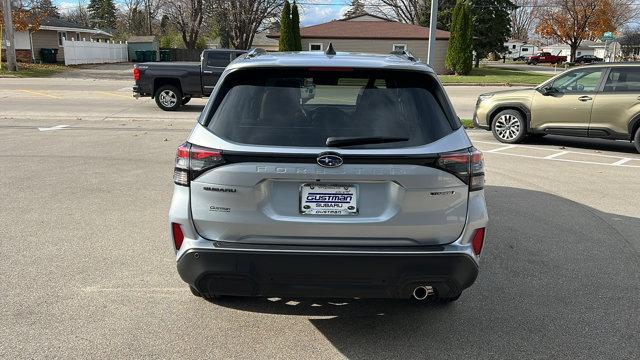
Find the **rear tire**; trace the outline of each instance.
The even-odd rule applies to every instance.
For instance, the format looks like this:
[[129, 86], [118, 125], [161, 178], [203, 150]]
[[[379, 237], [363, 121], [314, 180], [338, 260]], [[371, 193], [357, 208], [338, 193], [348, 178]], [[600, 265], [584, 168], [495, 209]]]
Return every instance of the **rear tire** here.
[[202, 294], [194, 287], [190, 285], [189, 287], [192, 294], [197, 297], [202, 297]]
[[165, 85], [160, 87], [156, 93], [155, 98], [156, 103], [158, 107], [165, 111], [174, 111], [178, 109], [182, 104], [182, 94], [181, 90], [177, 87], [172, 85]]
[[636, 130], [634, 138], [634, 144], [636, 149], [640, 154], [640, 128], [639, 126]]
[[497, 140], [504, 143], [513, 144], [521, 142], [527, 136], [526, 121], [523, 115], [518, 111], [509, 109], [501, 111], [493, 117], [491, 124], [491, 129], [494, 136]]

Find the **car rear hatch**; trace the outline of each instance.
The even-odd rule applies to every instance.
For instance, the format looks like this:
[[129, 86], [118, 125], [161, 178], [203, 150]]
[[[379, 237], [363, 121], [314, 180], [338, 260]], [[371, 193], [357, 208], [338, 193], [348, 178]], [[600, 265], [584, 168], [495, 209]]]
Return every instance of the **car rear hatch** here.
[[175, 183], [190, 186], [192, 219], [197, 232], [206, 239], [247, 244], [342, 246], [413, 246], [445, 244], [455, 241], [465, 228], [470, 183], [482, 181], [481, 155], [471, 147], [463, 129], [451, 119], [450, 107], [439, 84], [427, 74], [373, 72], [348, 69], [299, 69], [289, 72], [241, 74], [226, 80], [226, 92], [217, 95], [211, 111], [196, 128], [187, 143], [179, 149]]

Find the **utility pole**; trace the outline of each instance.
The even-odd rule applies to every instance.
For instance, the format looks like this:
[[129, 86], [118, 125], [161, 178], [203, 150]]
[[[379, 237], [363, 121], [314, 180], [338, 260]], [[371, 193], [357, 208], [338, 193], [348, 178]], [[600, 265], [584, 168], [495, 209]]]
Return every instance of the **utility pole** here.
[[6, 35], [6, 48], [7, 70], [10, 71], [17, 71], [17, 65], [15, 49], [13, 25], [12, 21], [11, 0], [3, 0], [4, 27], [4, 31]]
[[431, 11], [430, 15], [428, 47], [428, 54], [427, 63], [432, 66], [434, 66], [435, 57], [436, 37], [437, 18], [438, 4], [438, 0], [431, 0]]

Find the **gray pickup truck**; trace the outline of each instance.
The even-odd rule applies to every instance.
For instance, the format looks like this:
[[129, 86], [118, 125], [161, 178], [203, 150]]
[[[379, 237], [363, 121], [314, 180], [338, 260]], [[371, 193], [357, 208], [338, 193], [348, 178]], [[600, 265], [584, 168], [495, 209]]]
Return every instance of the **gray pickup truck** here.
[[225, 68], [233, 60], [247, 51], [243, 50], [222, 49], [210, 49], [202, 51], [200, 63], [194, 62], [138, 63], [134, 65], [133, 72], [135, 83], [133, 89], [134, 97], [150, 97], [154, 98], [158, 107], [166, 111], [175, 111], [194, 97], [205, 97], [209, 96]]

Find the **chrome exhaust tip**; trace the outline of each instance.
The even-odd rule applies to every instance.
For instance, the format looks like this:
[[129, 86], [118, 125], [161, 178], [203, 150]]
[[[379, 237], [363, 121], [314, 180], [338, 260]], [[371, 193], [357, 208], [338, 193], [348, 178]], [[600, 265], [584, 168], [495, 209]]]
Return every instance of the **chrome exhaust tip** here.
[[429, 296], [433, 295], [434, 291], [432, 286], [417, 286], [413, 291], [413, 297], [417, 300], [423, 300], [427, 298]]

